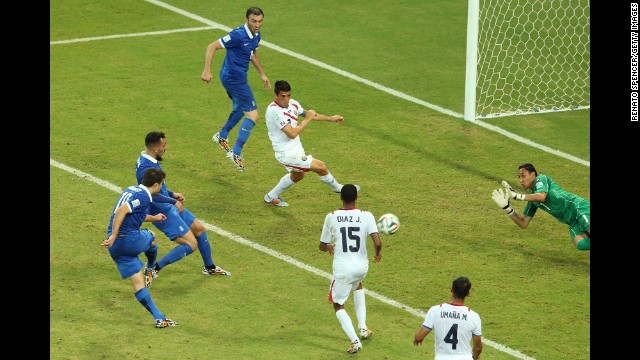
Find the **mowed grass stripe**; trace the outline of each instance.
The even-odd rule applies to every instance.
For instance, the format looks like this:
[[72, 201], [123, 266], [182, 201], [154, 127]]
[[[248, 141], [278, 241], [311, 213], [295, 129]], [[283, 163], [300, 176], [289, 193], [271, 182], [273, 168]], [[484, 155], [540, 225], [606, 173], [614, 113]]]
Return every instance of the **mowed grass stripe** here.
[[[202, 224], [207, 230], [212, 231], [219, 235], [267, 254], [307, 271], [330, 280], [332, 275], [319, 269], [299, 261], [292, 257], [251, 241], [240, 236], [232, 233], [199, 219]], [[95, 177], [89, 174], [61, 163], [50, 158], [50, 165], [66, 171], [86, 180], [93, 182], [117, 193], [121, 192], [122, 188], [109, 182]], [[426, 313], [396, 301], [376, 292], [364, 288], [366, 294], [384, 303], [406, 311], [420, 318], [424, 318]], [[483, 337], [483, 343], [503, 352], [523, 360], [534, 360], [536, 359], [525, 355], [520, 352]]]
[[[262, 39], [261, 45], [316, 66], [320, 67], [369, 86], [394, 96], [431, 109], [436, 111], [459, 119], [463, 119], [463, 114], [439, 106], [369, 80], [306, 56], [281, 47]], [[209, 25], [209, 27], [202, 27], [153, 32], [130, 34], [125, 34], [109, 36], [90, 38], [66, 40], [50, 42], [50, 45], [68, 44], [78, 42], [138, 36], [144, 36], [161, 35], [180, 32], [210, 30], [214, 28], [229, 32], [232, 28], [204, 18], [160, 1], [152, 0], [145, 0], [148, 2], [179, 14], [189, 18]], [[546, 152], [585, 166], [590, 167], [590, 162], [579, 158], [575, 156], [549, 147], [512, 133], [494, 125], [478, 120], [469, 121], [469, 122], [482, 127], [488, 130], [496, 132], [511, 139]]]

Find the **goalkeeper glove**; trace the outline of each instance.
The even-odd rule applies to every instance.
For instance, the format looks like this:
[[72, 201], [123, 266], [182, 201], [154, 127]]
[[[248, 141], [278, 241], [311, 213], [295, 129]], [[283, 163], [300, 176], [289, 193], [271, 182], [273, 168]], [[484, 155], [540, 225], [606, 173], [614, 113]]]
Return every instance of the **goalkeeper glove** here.
[[493, 190], [492, 197], [493, 201], [504, 210], [507, 215], [511, 215], [514, 211], [510, 206], [509, 203], [510, 202], [508, 192], [504, 191], [502, 190], [504, 189], [495, 189], [497, 190]]
[[515, 192], [515, 191], [506, 181], [502, 181], [502, 185], [505, 187], [506, 191], [508, 197], [513, 199], [516, 200], [524, 201], [525, 199], [525, 194], [520, 194]]

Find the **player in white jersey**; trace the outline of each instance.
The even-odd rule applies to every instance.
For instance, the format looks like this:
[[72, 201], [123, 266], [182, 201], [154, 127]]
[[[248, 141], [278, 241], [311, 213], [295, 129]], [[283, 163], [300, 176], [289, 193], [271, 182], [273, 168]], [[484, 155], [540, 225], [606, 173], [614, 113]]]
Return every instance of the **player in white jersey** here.
[[[379, 237], [375, 219], [371, 212], [361, 210], [356, 208], [355, 204], [358, 194], [357, 188], [351, 184], [345, 184], [341, 190], [341, 196], [343, 207], [326, 215], [320, 240], [319, 247], [320, 251], [328, 251], [333, 257], [333, 278], [330, 285], [328, 299], [333, 305], [337, 319], [350, 340], [351, 344], [347, 351], [354, 354], [363, 348], [358, 336], [363, 339], [371, 337], [372, 332], [366, 325], [366, 308], [364, 292], [362, 282], [367, 275], [369, 263], [366, 242], [369, 235], [373, 241], [375, 250], [374, 261], [379, 262], [382, 256], [381, 252], [382, 244]], [[357, 335], [350, 317], [343, 306], [352, 290], [354, 294], [354, 303], [358, 326], [358, 333]]]
[[[467, 277], [458, 277], [453, 282], [451, 289], [451, 301], [433, 306], [428, 311], [421, 327], [415, 335], [413, 342], [415, 346], [421, 345], [424, 339], [430, 332], [434, 330], [435, 344], [435, 360], [478, 360], [482, 349], [482, 332], [480, 315], [464, 305], [464, 301], [471, 288], [471, 283]], [[473, 342], [473, 348], [471, 348], [471, 342]]]
[[[271, 191], [264, 196], [264, 202], [283, 207], [289, 205], [279, 195], [288, 188], [303, 179], [305, 172], [312, 171], [319, 175], [321, 181], [331, 187], [334, 192], [340, 193], [342, 186], [332, 175], [324, 162], [305, 153], [299, 135], [312, 120], [319, 121], [331, 121], [339, 124], [344, 122], [344, 118], [340, 115], [327, 116], [312, 110], [306, 110], [295, 100], [291, 98], [291, 86], [287, 81], [279, 80], [275, 82], [274, 93], [274, 100], [267, 108], [265, 117], [268, 130], [268, 135], [272, 143], [276, 158], [288, 171]], [[305, 118], [300, 122], [298, 121], [299, 117]], [[355, 185], [358, 190], [359, 186]]]

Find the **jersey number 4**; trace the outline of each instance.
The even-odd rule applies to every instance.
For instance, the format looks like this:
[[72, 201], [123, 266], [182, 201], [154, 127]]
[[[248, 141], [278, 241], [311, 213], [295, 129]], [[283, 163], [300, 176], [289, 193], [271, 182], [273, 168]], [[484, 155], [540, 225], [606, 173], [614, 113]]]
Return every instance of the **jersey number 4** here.
[[[341, 227], [340, 231], [342, 239], [342, 248], [343, 252], [358, 252], [360, 248], [360, 244], [361, 240], [358, 234], [359, 230], [360, 232], [360, 227]], [[348, 245], [347, 240], [354, 242], [354, 245]]]
[[458, 328], [458, 324], [453, 324], [445, 336], [444, 341], [444, 342], [448, 343], [452, 345], [452, 349], [455, 350], [457, 346], [458, 340], [457, 336]]

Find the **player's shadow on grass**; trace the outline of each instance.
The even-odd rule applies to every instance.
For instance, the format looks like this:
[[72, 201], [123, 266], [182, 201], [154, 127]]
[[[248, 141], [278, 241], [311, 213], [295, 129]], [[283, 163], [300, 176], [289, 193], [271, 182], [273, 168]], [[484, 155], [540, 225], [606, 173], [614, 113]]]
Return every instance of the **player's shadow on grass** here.
[[[499, 183], [503, 178], [498, 178], [493, 175], [483, 171], [481, 169], [475, 168], [453, 161], [449, 158], [443, 157], [430, 151], [425, 146], [419, 146], [414, 143], [407, 141], [407, 139], [421, 139], [416, 141], [422, 141], [422, 139], [419, 135], [414, 138], [405, 138], [396, 136], [392, 133], [385, 133], [378, 130], [380, 129], [372, 129], [362, 124], [354, 123], [349, 126], [351, 126], [367, 134], [368, 136], [376, 138], [380, 141], [389, 143], [395, 146], [399, 146], [409, 151], [413, 152], [426, 159], [434, 160], [441, 164], [445, 164], [456, 170], [470, 174]], [[473, 158], [473, 154], [469, 154], [469, 158]], [[469, 127], [474, 125], [468, 124]]]
[[[562, 266], [569, 267], [572, 271], [583, 272], [590, 272], [590, 254], [585, 252], [584, 257], [582, 256], [576, 258], [572, 257], [568, 257], [564, 254], [558, 252], [548, 251], [541, 251], [538, 249], [534, 250], [523, 247], [516, 247], [514, 250], [519, 252], [529, 259], [540, 262], [540, 266], [547, 266], [551, 264], [558, 266]], [[574, 246], [571, 244], [567, 244], [567, 246]], [[574, 250], [578, 252], [580, 250]]]

